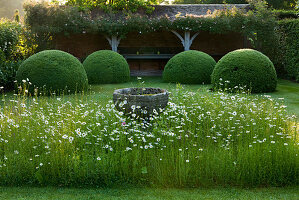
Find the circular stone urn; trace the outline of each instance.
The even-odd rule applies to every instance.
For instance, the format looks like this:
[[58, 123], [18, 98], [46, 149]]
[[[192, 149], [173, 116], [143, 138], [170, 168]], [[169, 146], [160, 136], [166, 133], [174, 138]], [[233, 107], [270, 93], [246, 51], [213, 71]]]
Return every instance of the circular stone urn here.
[[158, 114], [162, 108], [163, 109], [167, 106], [169, 95], [168, 91], [163, 89], [157, 88], [125, 88], [123, 89], [119, 89], [114, 91], [113, 95], [113, 99], [116, 109], [125, 113], [126, 114], [135, 114], [138, 116], [148, 116], [152, 114], [153, 114], [154, 110], [156, 110]]

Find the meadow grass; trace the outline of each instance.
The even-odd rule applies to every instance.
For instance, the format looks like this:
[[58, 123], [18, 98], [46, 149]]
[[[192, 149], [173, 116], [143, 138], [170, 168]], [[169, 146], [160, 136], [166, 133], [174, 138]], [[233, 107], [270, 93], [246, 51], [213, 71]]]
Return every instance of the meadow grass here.
[[[164, 187], [191, 187], [220, 185], [225, 186], [281, 186], [298, 184], [298, 122], [295, 115], [289, 115], [284, 105], [284, 101], [279, 99], [275, 100], [269, 96], [261, 96], [242, 94], [228, 94], [217, 92], [207, 92], [207, 86], [195, 92], [191, 87], [199, 87], [195, 85], [186, 88], [169, 86], [171, 94], [169, 105], [160, 115], [155, 115], [146, 120], [142, 119], [135, 120], [116, 110], [105, 89], [112, 90], [107, 86], [99, 86], [101, 94], [81, 95], [42, 97], [28, 97], [24, 95], [14, 95], [10, 98], [4, 97], [0, 109], [0, 179], [2, 185], [22, 185], [103, 186], [107, 186], [127, 184]], [[130, 87], [130, 83], [121, 85]], [[157, 86], [161, 85], [157, 79]], [[114, 85], [110, 87], [119, 87]]]
[[102, 188], [70, 188], [48, 187], [0, 187], [0, 199], [11, 200], [21, 199], [32, 200], [47, 200], [51, 199], [56, 200], [56, 199], [63, 200], [82, 200], [91, 199], [112, 200], [119, 199], [126, 200], [124, 199], [137, 200], [169, 200], [204, 199], [230, 200], [241, 199], [249, 200], [253, 199], [257, 200], [261, 199], [293, 200], [297, 200], [299, 195], [298, 188], [296, 187], [272, 188], [255, 188], [251, 189], [241, 188], [234, 188], [230, 187], [226, 188], [220, 187], [213, 188], [179, 189], [172, 188], [172, 189], [155, 188], [133, 187]]

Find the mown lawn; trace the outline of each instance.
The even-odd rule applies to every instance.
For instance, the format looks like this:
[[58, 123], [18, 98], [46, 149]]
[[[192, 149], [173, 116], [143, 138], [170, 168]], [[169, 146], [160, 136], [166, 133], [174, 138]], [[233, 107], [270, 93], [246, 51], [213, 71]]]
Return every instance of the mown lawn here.
[[299, 83], [292, 82], [287, 80], [279, 80], [277, 88], [277, 91], [273, 93], [270, 93], [270, 95], [276, 98], [285, 98], [285, 103], [288, 107], [287, 110], [291, 113], [295, 113], [298, 117], [299, 115]]
[[252, 200], [253, 199], [272, 199], [297, 200], [299, 197], [299, 187], [275, 188], [263, 188], [251, 189], [229, 188], [219, 188], [207, 189], [203, 188], [199, 189], [164, 189], [142, 188], [131, 188], [133, 187], [125, 188], [101, 189], [84, 189], [68, 188], [48, 187], [44, 188], [28, 187], [0, 187], [0, 199], [11, 200], [17, 199], [20, 200], [42, 200], [46, 199], [61, 200], [78, 200], [97, 199], [102, 200], [127, 199], [132, 200], [136, 199], [141, 200], [169, 199], [173, 200], [210, 199], [212, 200], [217, 199], [223, 200], [244, 199]]

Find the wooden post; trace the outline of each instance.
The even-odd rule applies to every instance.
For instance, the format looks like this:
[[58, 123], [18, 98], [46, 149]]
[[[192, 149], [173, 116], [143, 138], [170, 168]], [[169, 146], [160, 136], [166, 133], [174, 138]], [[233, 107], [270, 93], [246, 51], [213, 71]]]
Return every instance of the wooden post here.
[[111, 47], [112, 51], [113, 51], [117, 52], [118, 46], [120, 42], [121, 38], [116, 38], [118, 37], [114, 35], [113, 37], [112, 35], [110, 39], [108, 36], [105, 36], [109, 43]]
[[188, 31], [185, 32], [184, 43], [184, 51], [186, 51], [190, 50], [191, 45], [190, 41], [191, 43], [190, 38], [190, 32]]
[[197, 36], [198, 36], [199, 32], [195, 33], [190, 39], [190, 35], [191, 37], [190, 31], [185, 31], [184, 38], [178, 33], [175, 31], [170, 31], [173, 33], [181, 40], [181, 44], [182, 43], [184, 47], [184, 51], [186, 51], [190, 50], [190, 48], [192, 44], [192, 43]]

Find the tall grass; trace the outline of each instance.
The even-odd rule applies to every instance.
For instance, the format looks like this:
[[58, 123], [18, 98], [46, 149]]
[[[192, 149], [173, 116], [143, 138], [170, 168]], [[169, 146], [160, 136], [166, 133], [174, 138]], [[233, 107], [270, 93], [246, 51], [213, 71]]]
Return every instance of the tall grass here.
[[298, 124], [296, 116], [288, 116], [282, 101], [278, 102], [266, 96], [257, 97], [244, 94], [235, 94], [190, 92], [179, 88], [172, 91], [169, 104], [161, 114], [152, 116], [149, 120], [136, 120], [125, 116], [114, 108], [112, 101], [107, 102], [100, 99], [96, 100], [87, 95], [76, 95], [72, 98], [58, 97], [28, 97], [24, 95], [17, 95], [12, 99], [3, 98], [0, 109], [0, 180], [2, 185], [32, 184], [37, 185], [84, 185], [103, 186], [126, 183], [170, 187], [187, 187], [219, 185], [264, 186], [269, 185], [273, 186], [294, 185], [298, 184], [299, 167], [298, 156]]

